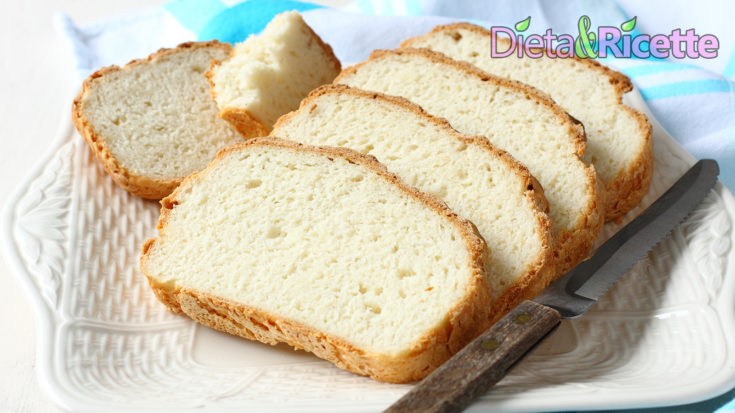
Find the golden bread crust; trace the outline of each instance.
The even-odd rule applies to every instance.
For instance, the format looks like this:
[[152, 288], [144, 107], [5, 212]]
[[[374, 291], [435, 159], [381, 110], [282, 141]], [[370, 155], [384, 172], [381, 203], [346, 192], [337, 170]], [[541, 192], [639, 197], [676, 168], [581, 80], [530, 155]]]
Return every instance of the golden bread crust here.
[[[220, 108], [220, 117], [230, 123], [240, 133], [247, 138], [264, 137], [268, 135], [272, 129], [272, 125], [266, 124], [245, 108], [238, 108], [230, 107], [228, 108]], [[328, 59], [337, 73], [341, 71], [341, 63], [335, 55], [331, 46], [323, 41], [303, 19], [299, 14], [302, 27], [308, 34], [312, 40], [319, 44]], [[217, 103], [217, 95], [215, 91], [215, 83], [213, 79], [213, 73], [216, 67], [231, 59], [235, 52], [234, 48], [232, 48], [227, 59], [220, 61], [213, 61], [205, 75], [210, 84], [210, 92], [213, 98]]]
[[219, 116], [228, 122], [241, 134], [247, 139], [251, 138], [268, 136], [270, 130], [266, 125], [261, 122], [252, 114], [248, 110], [240, 108], [227, 108], [220, 111]]
[[[505, 88], [512, 89], [527, 98], [550, 109], [567, 128], [568, 133], [574, 141], [575, 155], [580, 158], [584, 153], [586, 142], [584, 129], [580, 122], [571, 116], [560, 107], [546, 94], [526, 84], [489, 74], [468, 63], [452, 59], [443, 54], [426, 49], [405, 48], [397, 50], [377, 50], [373, 52], [368, 60], [345, 69], [340, 74], [333, 82], [340, 83], [343, 78], [353, 75], [362, 67], [375, 60], [394, 55], [417, 55], [439, 63], [455, 67], [464, 72], [469, 76], [474, 76], [484, 82], [488, 82]], [[585, 164], [579, 159], [582, 166], [588, 179], [586, 190], [590, 201], [576, 226], [570, 230], [559, 234], [555, 234], [554, 240], [555, 262], [555, 278], [561, 275], [589, 256], [604, 222], [603, 203], [604, 199], [599, 186], [597, 176], [592, 165]]]
[[189, 42], [183, 43], [174, 48], [163, 48], [143, 59], [134, 59], [122, 67], [114, 65], [102, 68], [93, 73], [83, 82], [82, 87], [72, 103], [72, 122], [77, 130], [87, 143], [105, 170], [116, 184], [132, 194], [143, 198], [158, 200], [171, 193], [179, 184], [184, 177], [178, 177], [170, 179], [159, 179], [133, 173], [124, 167], [114, 156], [110, 151], [109, 146], [104, 137], [96, 131], [94, 127], [84, 115], [83, 101], [85, 96], [94, 86], [95, 82], [104, 80], [105, 75], [121, 71], [140, 65], [148, 64], [159, 58], [179, 52], [183, 49], [204, 48], [214, 47], [229, 51], [230, 45], [214, 41], [206, 42]]
[[[491, 309], [491, 296], [484, 269], [489, 253], [483, 240], [472, 223], [459, 217], [440, 201], [405, 184], [397, 176], [390, 173], [374, 158], [343, 148], [312, 147], [275, 138], [257, 138], [221, 150], [215, 159], [206, 169], [191, 175], [171, 194], [162, 200], [161, 215], [158, 226], [160, 233], [158, 238], [150, 239], [143, 245], [140, 265], [157, 297], [172, 311], [186, 314], [200, 323], [225, 332], [271, 344], [282, 342], [313, 353], [347, 370], [381, 381], [400, 383], [418, 380], [426, 376], [489, 326], [488, 313]], [[339, 157], [351, 163], [362, 165], [411, 197], [421, 202], [450, 221], [461, 232], [470, 253], [470, 266], [472, 273], [464, 298], [449, 312], [443, 322], [424, 335], [406, 352], [395, 355], [374, 354], [359, 348], [341, 338], [327, 334], [289, 319], [203, 292], [191, 290], [173, 283], [159, 283], [147, 268], [147, 256], [166, 235], [166, 226], [171, 210], [176, 207], [179, 192], [188, 189], [230, 152], [245, 150], [255, 146], [266, 146], [313, 153], [332, 159]]]
[[549, 207], [540, 184], [530, 173], [526, 167], [505, 151], [496, 147], [485, 138], [481, 136], [464, 135], [453, 129], [447, 120], [430, 114], [418, 105], [405, 98], [356, 88], [341, 84], [323, 85], [311, 92], [301, 103], [299, 109], [284, 115], [275, 123], [273, 130], [277, 132], [281, 125], [285, 125], [300, 112], [311, 110], [314, 103], [320, 96], [331, 94], [346, 94], [386, 102], [413, 113], [442, 129], [449, 135], [468, 145], [473, 145], [499, 159], [521, 178], [525, 189], [524, 196], [535, 208], [535, 224], [537, 231], [541, 236], [542, 252], [526, 269], [525, 274], [493, 301], [490, 317], [493, 322], [501, 317], [525, 299], [529, 299], [535, 296], [552, 281], [556, 271], [552, 246], [553, 242], [549, 219], [547, 215]]
[[[633, 89], [633, 84], [627, 76], [604, 65], [593, 59], [585, 59], [573, 56], [572, 60], [590, 70], [596, 71], [606, 77], [615, 90], [617, 97], [618, 104], [638, 122], [644, 140], [636, 157], [631, 161], [627, 167], [619, 172], [616, 177], [609, 181], [600, 183], [605, 201], [605, 207], [604, 218], [608, 221], [617, 219], [639, 204], [643, 197], [647, 193], [653, 174], [653, 156], [652, 129], [648, 120], [644, 114], [623, 104], [623, 95]], [[427, 34], [408, 39], [401, 43], [400, 48], [409, 48], [418, 41], [428, 40], [434, 35], [438, 33], [455, 30], [467, 30], [487, 37], [491, 37], [491, 32], [485, 28], [471, 23], [463, 22], [437, 26]], [[552, 59], [556, 60], [567, 60], [565, 59]]]

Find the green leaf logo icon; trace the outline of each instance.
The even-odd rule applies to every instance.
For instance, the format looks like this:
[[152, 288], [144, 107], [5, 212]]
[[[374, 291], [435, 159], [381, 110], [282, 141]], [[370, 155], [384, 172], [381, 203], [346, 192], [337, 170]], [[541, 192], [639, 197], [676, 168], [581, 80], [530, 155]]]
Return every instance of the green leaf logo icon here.
[[527, 30], [530, 25], [531, 16], [530, 18], [530, 16], [525, 19], [520, 21], [515, 24], [515, 30], [518, 32], [522, 32]]
[[633, 18], [621, 24], [621, 29], [626, 32], [630, 32], [631, 31], [635, 28], [636, 24], [637, 16], [634, 16]]

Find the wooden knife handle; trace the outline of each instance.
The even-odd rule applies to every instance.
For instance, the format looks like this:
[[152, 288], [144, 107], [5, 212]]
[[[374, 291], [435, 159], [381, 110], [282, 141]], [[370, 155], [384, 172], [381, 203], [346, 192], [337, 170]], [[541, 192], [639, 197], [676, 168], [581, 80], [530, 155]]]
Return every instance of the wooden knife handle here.
[[420, 382], [410, 391], [385, 411], [390, 413], [405, 412], [458, 412], [465, 408], [504, 377], [509, 369], [561, 322], [561, 316], [556, 310], [531, 301], [525, 301], [512, 311]]

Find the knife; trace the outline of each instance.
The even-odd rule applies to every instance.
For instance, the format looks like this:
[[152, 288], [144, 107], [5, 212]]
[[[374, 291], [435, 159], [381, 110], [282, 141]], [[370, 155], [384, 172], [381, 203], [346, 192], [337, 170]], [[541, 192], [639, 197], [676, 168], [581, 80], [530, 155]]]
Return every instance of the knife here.
[[420, 382], [404, 396], [388, 408], [385, 412], [455, 412], [463, 410], [505, 376], [508, 370], [528, 353], [539, 342], [558, 326], [562, 318], [576, 318], [586, 312], [611, 286], [675, 227], [683, 221], [713, 187], [720, 171], [715, 160], [700, 160], [692, 167], [665, 193], [640, 215], [603, 244], [594, 255], [551, 284], [534, 299], [525, 301]]

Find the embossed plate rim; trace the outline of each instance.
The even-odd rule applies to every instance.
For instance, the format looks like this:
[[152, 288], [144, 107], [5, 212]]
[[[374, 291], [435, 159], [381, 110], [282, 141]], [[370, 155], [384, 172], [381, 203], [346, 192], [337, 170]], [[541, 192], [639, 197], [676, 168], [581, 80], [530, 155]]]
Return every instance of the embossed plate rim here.
[[[77, 411], [126, 411], [125, 408], [99, 400], [82, 397], [61, 378], [55, 374], [54, 360], [62, 339], [55, 334], [64, 330], [56, 315], [46, 304], [32, 275], [24, 264], [13, 235], [16, 207], [23, 195], [27, 193], [32, 182], [41, 175], [46, 165], [69, 140], [75, 136], [68, 117], [64, 116], [53, 143], [4, 205], [2, 212], [0, 241], [6, 261], [30, 298], [38, 325], [37, 344], [37, 372], [42, 388], [51, 396], [52, 400], [64, 408]], [[552, 410], [648, 407], [680, 404], [698, 401], [721, 394], [735, 386], [735, 366], [729, 370], [725, 368], [712, 375], [712, 380], [692, 384], [685, 389], [678, 389], [675, 397], [664, 394], [630, 394], [626, 400], [611, 405], [608, 400], [600, 400], [597, 394], [592, 396], [559, 394], [529, 399], [522, 396], [499, 399], [486, 399], [473, 406], [469, 411], [481, 411], [488, 408], [498, 411], [515, 411]], [[654, 133], [667, 142], [668, 148], [692, 164], [694, 160], [658, 123], [638, 93], [628, 94], [627, 99], [632, 106], [647, 113], [654, 127]], [[723, 334], [731, 337], [735, 336], [735, 316], [733, 312], [735, 297], [728, 301], [719, 299], [716, 308]], [[393, 400], [385, 400], [385, 404], [374, 403], [334, 404], [328, 407], [304, 406], [304, 410], [327, 410], [374, 411], [388, 405]], [[735, 211], [735, 200], [729, 190], [718, 183], [718, 190], [728, 211]], [[203, 409], [194, 408], [190, 411], [236, 411], [238, 407], [210, 405]], [[735, 282], [731, 265], [723, 287], [735, 295]], [[162, 404], [157, 406], [135, 407], [136, 411], [161, 411], [167, 409], [166, 405]], [[725, 345], [729, 351], [725, 359], [735, 364], [732, 339]], [[276, 407], [264, 401], [249, 404], [250, 407], [265, 409]], [[278, 408], [297, 410], [296, 406], [279, 404]], [[735, 240], [735, 234], [730, 233], [730, 238]]]
[[56, 129], [55, 136], [51, 144], [40, 159], [32, 168], [20, 185], [18, 185], [8, 198], [0, 211], [0, 246], [6, 263], [31, 301], [31, 305], [34, 311], [34, 319], [38, 326], [36, 337], [36, 372], [41, 388], [45, 390], [52, 400], [62, 407], [68, 410], [73, 410], [74, 404], [60, 388], [60, 384], [52, 377], [51, 370], [53, 349], [50, 343], [54, 336], [53, 331], [56, 326], [54, 316], [38, 290], [33, 277], [23, 263], [17, 245], [13, 239], [13, 228], [15, 208], [22, 196], [26, 193], [34, 179], [41, 174], [47, 162], [54, 156], [67, 140], [71, 123], [67, 116], [63, 116]]

